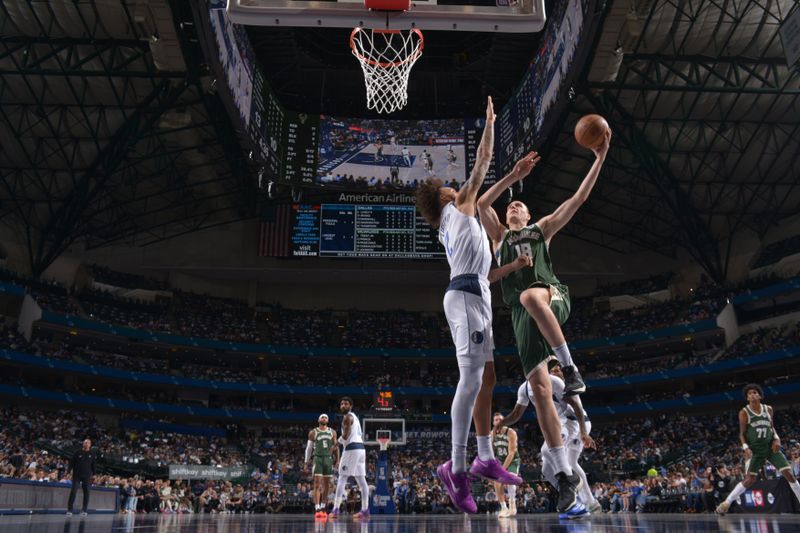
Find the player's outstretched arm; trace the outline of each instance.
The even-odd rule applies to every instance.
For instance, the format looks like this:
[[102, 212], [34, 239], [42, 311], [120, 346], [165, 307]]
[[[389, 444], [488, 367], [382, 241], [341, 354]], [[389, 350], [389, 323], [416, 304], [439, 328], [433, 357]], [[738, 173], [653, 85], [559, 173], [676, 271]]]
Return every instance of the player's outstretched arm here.
[[603, 144], [594, 150], [596, 157], [595, 161], [579, 187], [575, 194], [563, 203], [551, 214], [540, 219], [537, 223], [541, 230], [546, 242], [548, 241], [570, 221], [579, 208], [588, 198], [596, 182], [606, 157], [610, 145], [611, 135], [611, 131], [607, 129]]
[[517, 257], [515, 261], [494, 269], [490, 270], [487, 277], [490, 283], [493, 283], [509, 275], [510, 274], [523, 268], [532, 266], [532, 258], [527, 256], [522, 255]]
[[456, 199], [456, 207], [467, 216], [475, 216], [475, 205], [478, 193], [483, 183], [491, 162], [494, 143], [494, 124], [496, 116], [493, 109], [493, 103], [491, 97], [488, 96], [486, 112], [486, 122], [480, 143], [477, 149], [476, 156], [476, 161], [469, 178], [462, 186], [458, 192]]
[[499, 243], [503, 238], [503, 234], [507, 229], [500, 221], [495, 211], [492, 207], [493, 203], [498, 199], [503, 192], [517, 182], [522, 180], [531, 172], [533, 168], [541, 159], [537, 152], [531, 152], [517, 162], [511, 172], [491, 187], [478, 199], [477, 204], [480, 218], [482, 223], [486, 230], [488, 235], [494, 243]]
[[509, 426], [514, 424], [519, 421], [526, 410], [527, 406], [519, 404], [516, 404], [513, 410], [509, 414], [505, 415], [503, 421], [503, 425]]

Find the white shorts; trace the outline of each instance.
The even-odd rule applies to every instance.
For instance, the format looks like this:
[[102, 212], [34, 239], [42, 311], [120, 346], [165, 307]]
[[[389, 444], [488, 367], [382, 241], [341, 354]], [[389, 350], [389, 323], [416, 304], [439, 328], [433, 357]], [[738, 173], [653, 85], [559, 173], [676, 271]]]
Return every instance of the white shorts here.
[[365, 449], [359, 449], [355, 450], [351, 450], [342, 452], [339, 468], [339, 477], [358, 476], [366, 476], [366, 453]]
[[491, 293], [487, 286], [482, 287], [482, 296], [462, 290], [448, 290], [444, 297], [444, 310], [451, 332], [456, 351], [459, 366], [483, 365], [487, 362], [493, 361], [494, 343], [492, 329]]
[[[564, 444], [566, 447], [567, 440], [569, 436], [567, 429], [563, 424], [561, 427], [561, 437]], [[550, 450], [550, 448], [545, 440], [541, 447], [541, 452], [544, 461], [546, 456], [546, 452]]]

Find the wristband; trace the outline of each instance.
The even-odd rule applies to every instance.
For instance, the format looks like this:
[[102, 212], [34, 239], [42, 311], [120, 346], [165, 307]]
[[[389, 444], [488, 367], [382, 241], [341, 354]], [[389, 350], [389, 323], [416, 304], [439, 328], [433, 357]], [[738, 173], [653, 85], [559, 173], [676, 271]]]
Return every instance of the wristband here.
[[742, 444], [742, 449], [745, 451], [749, 449], [749, 448], [748, 444], [744, 443], [746, 444]]

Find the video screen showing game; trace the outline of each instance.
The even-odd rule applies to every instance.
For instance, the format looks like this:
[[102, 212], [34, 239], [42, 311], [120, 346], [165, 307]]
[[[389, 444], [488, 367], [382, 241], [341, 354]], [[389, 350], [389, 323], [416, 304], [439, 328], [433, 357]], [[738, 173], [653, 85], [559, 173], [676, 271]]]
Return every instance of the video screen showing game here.
[[413, 190], [426, 178], [435, 176], [454, 186], [464, 182], [467, 175], [465, 160], [465, 119], [414, 120], [346, 119], [322, 116], [320, 121], [319, 154], [316, 183], [323, 186], [339, 186], [347, 188]]

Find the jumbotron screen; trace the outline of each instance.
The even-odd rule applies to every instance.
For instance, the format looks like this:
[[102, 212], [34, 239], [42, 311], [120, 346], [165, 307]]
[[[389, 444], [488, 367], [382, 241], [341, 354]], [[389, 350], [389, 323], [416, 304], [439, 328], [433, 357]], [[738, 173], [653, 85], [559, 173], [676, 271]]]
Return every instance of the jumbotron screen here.
[[436, 231], [419, 216], [413, 205], [305, 204], [294, 204], [293, 210], [292, 239], [292, 255], [298, 257], [410, 258], [444, 258], [444, 249], [439, 243]]
[[[320, 119], [319, 129], [318, 162], [315, 185], [363, 189], [413, 189], [426, 178], [434, 176], [455, 187], [463, 183], [467, 177], [483, 127], [482, 121], [474, 119], [401, 120], [351, 119], [336, 118], [322, 115]], [[487, 183], [493, 179], [488, 176]]]

